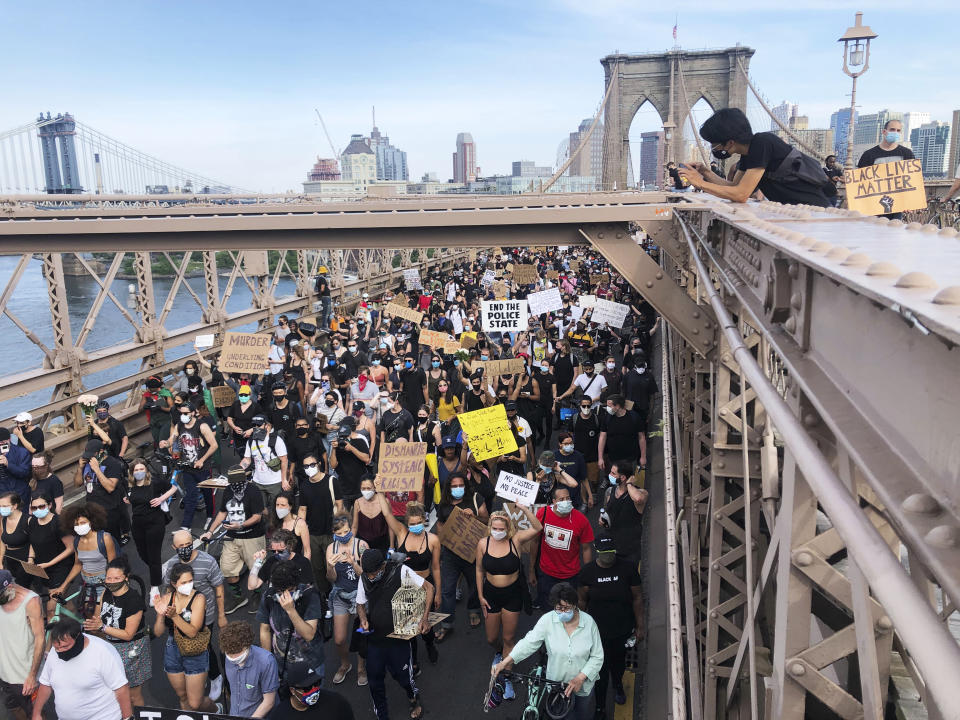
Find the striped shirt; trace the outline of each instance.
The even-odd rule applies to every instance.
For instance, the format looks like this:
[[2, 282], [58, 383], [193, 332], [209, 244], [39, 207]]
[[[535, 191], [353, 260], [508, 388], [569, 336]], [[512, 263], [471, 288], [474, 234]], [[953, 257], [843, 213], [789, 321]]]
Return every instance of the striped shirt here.
[[[205, 614], [205, 624], [210, 625], [216, 620], [217, 612], [216, 596], [214, 588], [224, 585], [224, 577], [216, 559], [207, 553], [198, 550], [196, 556], [189, 564], [193, 570], [194, 580], [194, 588], [205, 596], [206, 601]], [[170, 585], [170, 573], [175, 564], [181, 562], [176, 554], [166, 561], [162, 568], [164, 585]]]

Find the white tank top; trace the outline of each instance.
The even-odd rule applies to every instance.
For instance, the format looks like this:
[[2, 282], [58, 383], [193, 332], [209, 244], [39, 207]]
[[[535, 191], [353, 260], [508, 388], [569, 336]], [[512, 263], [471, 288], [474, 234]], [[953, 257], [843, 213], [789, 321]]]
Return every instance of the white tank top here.
[[[22, 684], [30, 671], [33, 658], [33, 633], [26, 617], [26, 608], [31, 599], [39, 596], [33, 592], [28, 592], [16, 610], [7, 611], [0, 605], [0, 637], [4, 638], [0, 645], [0, 679], [10, 684]], [[43, 642], [42, 638], [38, 641]]]

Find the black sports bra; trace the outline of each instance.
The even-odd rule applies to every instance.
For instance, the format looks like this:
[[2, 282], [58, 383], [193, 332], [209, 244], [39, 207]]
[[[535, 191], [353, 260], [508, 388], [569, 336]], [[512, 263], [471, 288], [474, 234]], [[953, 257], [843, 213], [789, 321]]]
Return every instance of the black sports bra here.
[[429, 547], [429, 539], [425, 530], [423, 534], [423, 537], [426, 550], [413, 552], [406, 549], [406, 541], [410, 533], [407, 533], [397, 549], [401, 552], [405, 553], [407, 557], [404, 564], [411, 568], [411, 570], [422, 572], [429, 569], [432, 561], [432, 554]]
[[511, 539], [509, 542], [510, 546], [510, 552], [504, 556], [500, 557], [495, 557], [489, 554], [489, 547], [490, 537], [488, 536], [486, 542], [486, 546], [484, 554], [482, 558], [482, 566], [484, 571], [492, 575], [509, 575], [519, 572], [521, 567], [521, 560]]

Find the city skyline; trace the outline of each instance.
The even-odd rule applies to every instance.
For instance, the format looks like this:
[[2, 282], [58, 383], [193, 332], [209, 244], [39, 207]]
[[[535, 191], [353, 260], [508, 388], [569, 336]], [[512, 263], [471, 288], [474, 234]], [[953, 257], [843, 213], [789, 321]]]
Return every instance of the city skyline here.
[[[600, 0], [587, 6], [568, 0], [533, 3], [518, 8], [503, 2], [481, 2], [468, 9], [424, 2], [402, 8], [373, 2], [371, 10], [400, 29], [359, 57], [351, 55], [336, 34], [318, 73], [314, 48], [302, 40], [318, 22], [331, 29], [349, 24], [352, 9], [337, 5], [320, 9], [300, 4], [272, 9], [265, 22], [252, 3], [238, 3], [229, 15], [208, 7], [190, 7], [187, 25], [177, 19], [187, 6], [135, 7], [120, 17], [104, 2], [79, 11], [63, 3], [9, 8], [10, 23], [24, 29], [6, 43], [8, 57], [31, 57], [31, 72], [16, 77], [0, 112], [0, 132], [28, 123], [40, 109], [66, 113], [145, 152], [239, 186], [268, 191], [296, 190], [307, 167], [331, 153], [312, 107], [319, 106], [336, 144], [344, 147], [352, 134], [367, 131], [370, 104], [407, 154], [411, 179], [433, 171], [443, 180], [450, 173], [450, 147], [457, 133], [468, 130], [482, 149], [484, 175], [509, 174], [511, 162], [523, 157], [550, 164], [558, 141], [595, 112], [604, 88], [599, 58], [615, 50], [628, 53], [661, 51], [673, 45], [671, 30], [678, 14], [678, 42], [689, 49], [742, 43], [758, 50], [750, 69], [760, 90], [772, 98], [799, 103], [813, 128], [829, 127], [830, 114], [848, 104], [849, 80], [841, 71], [841, 47], [837, 41], [859, 8], [880, 37], [873, 44], [870, 69], [858, 86], [858, 111], [863, 115], [888, 107], [929, 112], [931, 121], [949, 122], [958, 102], [943, 81], [950, 66], [949, 30], [960, 17], [960, 10], [922, 1], [895, 13], [878, 4], [816, 1], [794, 11], [750, 1], [711, 7], [681, 1], [668, 9], [643, 9], [621, 0]], [[916, 21], [918, 13], [936, 17], [924, 42], [905, 57], [897, 42], [901, 29]], [[35, 49], [48, 45], [78, 56], [85, 71], [99, 79], [95, 84], [74, 82], [61, 64]], [[474, 39], [465, 44], [444, 34], [468, 15]], [[41, 21], [51, 13], [74, 14], [73, 22], [51, 26]], [[638, 117], [630, 131], [631, 138], [657, 128]], [[81, 40], [92, 32], [111, 41], [92, 45]], [[144, 77], [141, 83], [123, 81], [132, 71]], [[537, 72], [517, 73], [517, 67], [538, 68]], [[804, 72], [797, 72], [798, 57], [803, 57]]]

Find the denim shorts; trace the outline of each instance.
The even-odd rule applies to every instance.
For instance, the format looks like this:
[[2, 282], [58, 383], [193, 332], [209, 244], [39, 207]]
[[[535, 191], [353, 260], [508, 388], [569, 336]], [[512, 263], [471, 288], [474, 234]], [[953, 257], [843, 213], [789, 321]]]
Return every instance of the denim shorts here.
[[195, 675], [207, 673], [209, 665], [208, 650], [196, 656], [182, 656], [173, 638], [168, 636], [164, 650], [163, 663], [165, 672], [172, 674], [178, 674]]

